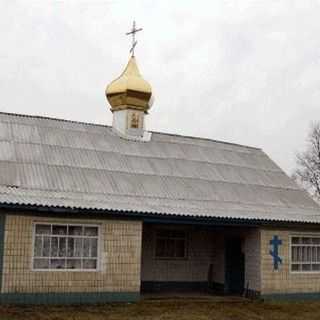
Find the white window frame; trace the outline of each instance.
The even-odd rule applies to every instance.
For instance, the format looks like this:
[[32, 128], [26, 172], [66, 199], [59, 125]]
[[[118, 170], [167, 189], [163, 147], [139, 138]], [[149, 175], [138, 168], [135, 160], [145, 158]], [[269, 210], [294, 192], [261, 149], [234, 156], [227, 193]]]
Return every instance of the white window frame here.
[[[32, 256], [31, 263], [31, 270], [35, 272], [99, 272], [101, 264], [101, 226], [97, 224], [83, 223], [67, 223], [52, 221], [53, 222], [44, 221], [46, 222], [40, 221], [34, 221], [32, 225], [32, 246], [31, 251], [32, 249], [31, 258]], [[34, 256], [35, 250], [36, 226], [37, 225], [47, 225], [68, 226], [94, 227], [98, 227], [98, 234], [97, 238], [98, 242], [97, 247], [97, 265], [95, 269], [81, 269], [83, 268], [72, 269], [46, 268], [34, 268], [34, 259], [40, 258]], [[60, 257], [52, 257], [44, 257], [49, 259], [53, 258], [56, 259]], [[61, 257], [66, 259], [69, 257]], [[86, 237], [84, 236], [80, 236], [81, 238]], [[56, 235], [51, 235], [54, 236]]]
[[[296, 246], [300, 246], [298, 245], [292, 244], [292, 238], [297, 238], [295, 237], [302, 238], [320, 238], [320, 234], [304, 233], [302, 234], [293, 234], [289, 236], [289, 272], [292, 274], [297, 274], [295, 275], [304, 274], [319, 274], [320, 270], [309, 270], [311, 271], [305, 270], [292, 270], [292, 265], [295, 264], [308, 264], [310, 265], [315, 264], [319, 264], [320, 266], [320, 262], [314, 262], [298, 263], [293, 261], [292, 256], [292, 247]], [[316, 247], [320, 247], [320, 244], [317, 245], [313, 244], [310, 245], [306, 244], [302, 244], [305, 246]]]

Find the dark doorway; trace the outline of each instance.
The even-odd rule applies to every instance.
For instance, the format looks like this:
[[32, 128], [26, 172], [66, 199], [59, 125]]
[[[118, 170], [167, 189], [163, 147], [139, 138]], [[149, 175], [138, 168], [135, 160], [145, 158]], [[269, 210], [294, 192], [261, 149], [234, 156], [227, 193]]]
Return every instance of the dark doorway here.
[[245, 261], [245, 257], [242, 251], [242, 239], [237, 237], [233, 238], [227, 238], [225, 241], [225, 292], [229, 294], [242, 294], [244, 290], [244, 279]]

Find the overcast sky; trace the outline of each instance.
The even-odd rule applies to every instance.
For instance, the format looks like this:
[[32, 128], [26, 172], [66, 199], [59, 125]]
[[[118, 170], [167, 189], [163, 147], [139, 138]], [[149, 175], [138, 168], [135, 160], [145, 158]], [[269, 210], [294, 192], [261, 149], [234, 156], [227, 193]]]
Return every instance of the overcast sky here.
[[130, 39], [124, 35], [130, 29], [133, 18], [144, 30], [138, 34], [136, 55], [140, 71], [153, 87], [155, 102], [148, 118], [148, 129], [158, 131], [198, 136], [261, 147], [288, 173], [295, 167], [295, 152], [303, 149], [311, 120], [320, 120], [320, 1], [296, 0], [233, 0], [188, 1], [80, 0], [28, 0], [22, 1], [0, 0], [0, 111], [47, 116], [111, 125], [112, 116], [104, 95], [105, 86], [121, 73], [127, 62], [129, 55]]

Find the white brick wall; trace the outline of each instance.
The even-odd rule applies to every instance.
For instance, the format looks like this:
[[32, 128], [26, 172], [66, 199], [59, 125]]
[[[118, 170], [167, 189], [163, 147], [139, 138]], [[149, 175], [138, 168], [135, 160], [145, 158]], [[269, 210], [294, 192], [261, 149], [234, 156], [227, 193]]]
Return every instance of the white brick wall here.
[[188, 259], [182, 260], [163, 260], [155, 258], [155, 232], [160, 226], [146, 224], [143, 228], [142, 253], [142, 281], [195, 281], [193, 282], [207, 281], [208, 277], [209, 267], [213, 260], [213, 252], [214, 244], [213, 233], [206, 230], [201, 230], [194, 227], [184, 227], [183, 229], [187, 231], [188, 237]]
[[[141, 236], [142, 223], [138, 221], [104, 220], [82, 219], [61, 219], [12, 215], [7, 215], [5, 228], [4, 261], [2, 285], [2, 293], [9, 293], [75, 292], [139, 292], [140, 286]], [[31, 271], [32, 245], [32, 227], [34, 221], [41, 222], [68, 223], [92, 223], [101, 225], [101, 231], [102, 269], [96, 272]]]
[[261, 263], [260, 254], [260, 229], [249, 229], [245, 234], [244, 246], [245, 258], [245, 286], [252, 290], [259, 291], [261, 290], [261, 268], [260, 261]]
[[182, 227], [187, 231], [188, 237], [188, 259], [179, 261], [171, 260], [159, 260], [155, 258], [155, 232], [162, 225], [143, 225], [142, 255], [142, 281], [208, 281], [208, 277], [210, 265], [212, 263], [212, 280], [217, 283], [224, 284], [225, 274], [225, 258], [224, 237], [240, 236], [243, 240], [243, 248], [245, 255], [245, 287], [248, 282], [250, 289], [259, 291], [261, 286], [260, 281], [260, 229], [226, 228], [207, 229], [194, 226], [192, 227]]
[[[320, 273], [294, 273], [290, 272], [290, 251], [289, 240], [291, 235], [302, 234], [309, 235], [316, 235], [320, 236], [320, 230], [296, 229], [265, 229], [261, 231], [261, 294], [279, 294], [316, 292], [320, 292]], [[269, 242], [273, 237], [274, 235], [278, 235], [282, 241], [282, 245], [279, 246], [279, 254], [282, 259], [282, 264], [280, 265], [278, 270], [274, 270], [273, 265], [273, 259], [269, 252], [272, 248]]]

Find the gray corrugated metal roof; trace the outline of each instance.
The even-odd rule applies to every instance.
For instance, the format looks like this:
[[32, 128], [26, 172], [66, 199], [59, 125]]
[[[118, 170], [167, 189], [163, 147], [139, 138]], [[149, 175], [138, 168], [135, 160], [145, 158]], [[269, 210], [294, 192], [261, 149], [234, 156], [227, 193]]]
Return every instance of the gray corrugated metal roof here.
[[248, 219], [255, 219], [320, 223], [320, 211], [318, 205], [303, 191], [260, 149], [205, 139], [158, 133], [154, 133], [150, 142], [135, 142], [122, 139], [106, 126], [39, 117], [0, 113], [0, 203], [11, 204], [51, 206], [89, 209], [118, 210], [175, 215]]

